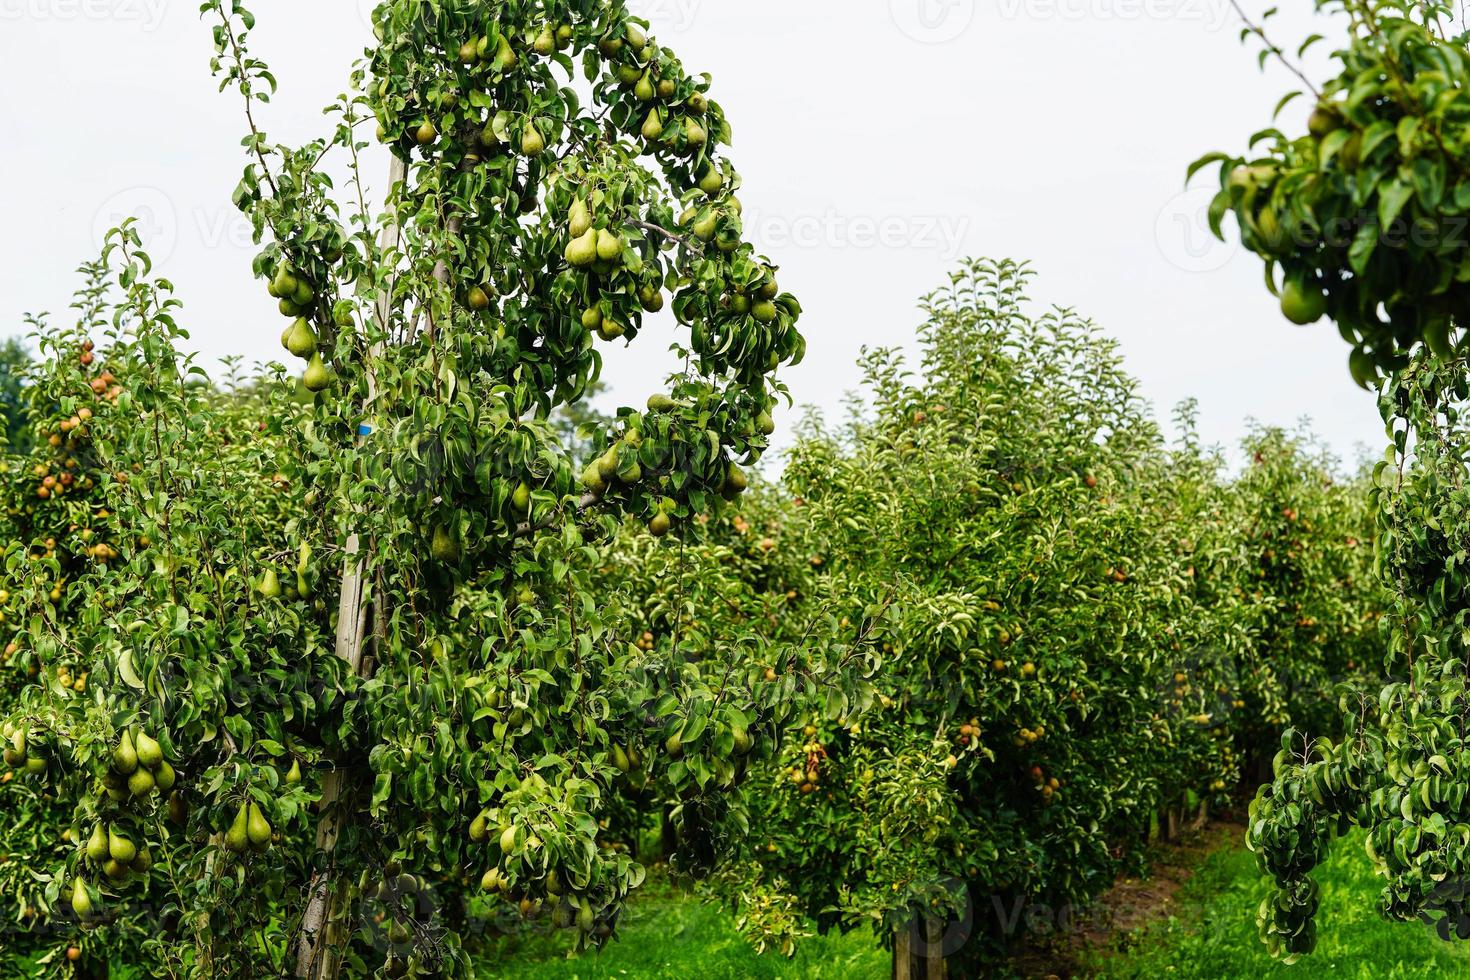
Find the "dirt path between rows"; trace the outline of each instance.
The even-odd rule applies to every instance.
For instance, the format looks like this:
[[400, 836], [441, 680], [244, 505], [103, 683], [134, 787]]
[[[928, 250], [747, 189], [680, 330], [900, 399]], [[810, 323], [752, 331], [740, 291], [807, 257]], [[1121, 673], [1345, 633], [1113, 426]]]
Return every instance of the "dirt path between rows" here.
[[1151, 853], [1150, 875], [1146, 878], [1122, 878], [1096, 899], [1077, 927], [1014, 958], [1011, 964], [1018, 975], [1033, 980], [1079, 980], [1089, 974], [1080, 971], [1081, 955], [1089, 950], [1107, 953], [1120, 951], [1120, 940], [1136, 930], [1166, 919], [1175, 913], [1177, 892], [1193, 875], [1204, 859], [1217, 850], [1241, 846], [1245, 831], [1244, 825], [1223, 819], [1196, 831], [1186, 831], [1179, 844], [1157, 845]]

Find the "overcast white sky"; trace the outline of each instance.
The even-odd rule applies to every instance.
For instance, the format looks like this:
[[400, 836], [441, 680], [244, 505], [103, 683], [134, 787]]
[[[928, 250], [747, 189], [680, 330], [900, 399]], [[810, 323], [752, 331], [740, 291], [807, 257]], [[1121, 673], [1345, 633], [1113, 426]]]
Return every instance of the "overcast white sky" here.
[[[691, 70], [714, 73], [714, 94], [732, 119], [749, 234], [782, 267], [781, 284], [802, 298], [810, 355], [788, 378], [798, 399], [835, 412], [856, 380], [859, 347], [911, 342], [918, 296], [939, 285], [958, 258], [966, 254], [1029, 258], [1037, 270], [1036, 299], [1079, 309], [1117, 339], [1162, 419], [1180, 398], [1198, 396], [1206, 439], [1234, 445], [1250, 418], [1289, 424], [1306, 415], [1343, 457], [1383, 441], [1373, 399], [1349, 382], [1345, 347], [1330, 324], [1290, 327], [1262, 286], [1260, 262], [1234, 244], [1214, 243], [1202, 226], [1209, 180], [1184, 193], [1186, 164], [1210, 149], [1242, 150], [1292, 80], [1279, 66], [1258, 71], [1253, 47], [1241, 46], [1228, 0], [632, 0]], [[0, 237], [0, 334], [21, 332], [24, 311], [65, 312], [78, 263], [94, 254], [102, 231], [131, 212], [145, 219], [163, 272], [176, 282], [195, 344], [208, 360], [237, 351], [254, 360], [278, 358], [281, 321], [249, 266], [255, 247], [229, 198], [243, 165], [239, 98], [217, 92], [208, 70], [211, 38], [193, 0], [0, 0], [0, 203], [9, 233]], [[302, 142], [325, 130], [319, 109], [344, 88], [351, 63], [369, 41], [369, 0], [248, 0], [259, 19], [252, 50], [276, 70], [282, 93], [260, 121], [272, 138]], [[609, 352], [607, 377], [619, 401], [641, 403], [667, 369], [656, 331], [630, 350]], [[1273, 28], [1289, 49], [1314, 28], [1309, 2], [1301, 0]], [[1286, 122], [1301, 128], [1306, 109], [1292, 107]], [[1267, 4], [1245, 0], [1253, 16]]]

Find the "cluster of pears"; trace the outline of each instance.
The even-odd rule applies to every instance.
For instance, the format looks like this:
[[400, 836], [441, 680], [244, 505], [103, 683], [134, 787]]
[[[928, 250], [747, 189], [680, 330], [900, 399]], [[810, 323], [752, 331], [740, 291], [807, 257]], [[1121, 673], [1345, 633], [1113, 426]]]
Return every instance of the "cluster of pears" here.
[[[280, 337], [283, 347], [294, 356], [309, 361], [303, 376], [303, 384], [309, 391], [318, 392], [330, 387], [331, 375], [319, 353], [319, 339], [312, 327], [310, 316], [317, 298], [316, 290], [303, 274], [291, 270], [289, 265], [283, 262], [267, 288], [273, 297], [279, 297], [279, 312], [293, 320]], [[351, 325], [351, 308], [349, 303], [339, 303], [333, 314], [340, 326]]]
[[703, 120], [709, 108], [708, 99], [697, 90], [680, 104], [673, 104], [679, 89], [679, 79], [661, 76], [656, 54], [660, 51], [636, 24], [627, 23], [622, 38], [611, 36], [600, 41], [599, 48], [605, 58], [617, 62], [612, 72], [631, 97], [635, 111], [630, 114], [631, 124], [638, 127], [638, 133], [650, 147], [674, 136], [682, 136], [675, 148], [693, 157], [701, 153], [709, 142], [709, 135]]
[[111, 769], [101, 778], [106, 796], [115, 803], [146, 800], [156, 791], [167, 795], [176, 783], [176, 772], [164, 756], [160, 743], [145, 731], [139, 730], [135, 736], [125, 729], [113, 751]]
[[298, 560], [295, 570], [295, 585], [282, 586], [278, 572], [274, 567], [268, 567], [262, 574], [256, 588], [259, 594], [266, 599], [276, 599], [283, 596], [292, 601], [311, 598], [313, 589], [309, 573], [312, 550], [307, 542], [302, 542], [298, 552]]
[[612, 761], [614, 766], [625, 779], [633, 790], [640, 791], [648, 785], [649, 777], [643, 754], [636, 746], [631, 745], [627, 747], [615, 743], [612, 747]]
[[568, 227], [570, 239], [564, 253], [565, 260], [575, 269], [590, 269], [600, 275], [609, 275], [622, 265], [624, 242], [619, 234], [605, 227], [596, 227], [590, 208], [580, 196], [573, 200], [568, 213]]
[[98, 822], [84, 847], [84, 858], [104, 873], [107, 878], [115, 882], [123, 882], [132, 874], [146, 875], [153, 863], [149, 849], [146, 845], [139, 847], [116, 825], [108, 826]]
[[642, 480], [643, 473], [639, 458], [639, 448], [642, 443], [642, 436], [637, 428], [629, 428], [620, 439], [614, 442], [601, 456], [589, 463], [579, 480], [589, 492], [600, 498], [615, 482], [630, 486]]
[[240, 854], [250, 849], [258, 853], [266, 851], [272, 842], [274, 831], [258, 804], [252, 798], [241, 804], [231, 825], [224, 834], [224, 847], [232, 853]]
[[11, 767], [34, 775], [42, 772], [46, 769], [48, 762], [43, 750], [30, 739], [25, 728], [13, 726], [7, 722], [0, 732], [8, 742], [3, 752], [4, 762]]

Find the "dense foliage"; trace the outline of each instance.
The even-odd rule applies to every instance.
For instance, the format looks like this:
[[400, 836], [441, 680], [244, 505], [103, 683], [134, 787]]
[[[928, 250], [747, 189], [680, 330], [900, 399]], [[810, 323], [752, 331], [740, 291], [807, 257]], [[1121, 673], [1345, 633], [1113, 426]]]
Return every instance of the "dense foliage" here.
[[[944, 950], [982, 963], [1034, 930], [1045, 931], [1137, 863], [1154, 826], [1167, 835], [1189, 802], [1224, 801], [1284, 726], [1323, 718], [1332, 684], [1361, 672], [1376, 633], [1366, 497], [1361, 484], [1334, 477], [1332, 462], [1305, 437], [1266, 429], [1248, 439], [1245, 471], [1233, 478], [1220, 455], [1199, 448], [1186, 411], [1181, 444], [1165, 447], [1109, 342], [1069, 310], [1033, 315], [1023, 295], [1028, 272], [1012, 263], [970, 263], [928, 301], [919, 372], [909, 375], [896, 351], [872, 351], [865, 360], [871, 406], [840, 427], [808, 425], [779, 485], [763, 487], [735, 516], [714, 521], [670, 564], [648, 564], [633, 540], [619, 542], [609, 568], [647, 576], [646, 643], [660, 645], [683, 629], [716, 636], [738, 625], [801, 643], [878, 643], [877, 703], [867, 712], [837, 697], [802, 718], [747, 793], [755, 817], [744, 858], [722, 866], [718, 891], [734, 899], [747, 934], [789, 951], [808, 930], [881, 924], [880, 936], [904, 929], [919, 910], [949, 921]], [[767, 677], [783, 680], [789, 666], [770, 658]], [[836, 616], [836, 635], [821, 631], [819, 618]]]
[[[1349, 14], [1348, 36], [1334, 55], [1341, 73], [1321, 90], [1302, 138], [1268, 130], [1272, 153], [1251, 165], [1225, 158], [1216, 212], [1235, 208], [1248, 246], [1287, 270], [1282, 309], [1289, 319], [1307, 323], [1329, 313], [1355, 348], [1352, 373], [1365, 385], [1383, 369], [1379, 403], [1391, 443], [1371, 475], [1378, 522], [1374, 569], [1391, 597], [1380, 637], [1390, 683], [1374, 693], [1347, 689], [1338, 700], [1343, 738], [1316, 726], [1289, 730], [1281, 736], [1273, 783], [1263, 786], [1252, 807], [1247, 841], [1276, 887], [1257, 912], [1261, 937], [1272, 953], [1292, 962], [1316, 948], [1319, 892], [1314, 876], [1332, 837], [1356, 825], [1365, 831], [1368, 856], [1384, 883], [1380, 906], [1386, 917], [1431, 922], [1442, 938], [1469, 938], [1470, 811], [1466, 810], [1466, 645], [1464, 614], [1466, 400], [1470, 395], [1464, 351], [1464, 210], [1470, 194], [1462, 159], [1467, 137], [1466, 36], [1454, 28], [1456, 12], [1449, 4], [1348, 0], [1317, 5]], [[1323, 233], [1336, 223], [1339, 241]]]
[[[254, 18], [237, 3], [203, 5], [215, 22], [216, 72], [246, 100], [250, 162], [235, 197], [263, 243], [256, 267], [285, 318], [282, 346], [307, 363], [299, 385], [278, 373], [237, 392], [213, 388], [177, 346], [186, 339], [169, 283], [155, 278], [130, 226], [113, 233], [81, 296], [76, 329], [48, 329], [29, 396], [38, 449], [12, 463], [13, 529], [4, 569], [10, 666], [24, 678], [2, 704], [20, 841], [32, 840], [15, 891], [38, 937], [65, 935], [82, 962], [124, 957], [171, 976], [443, 975], [468, 969], [463, 949], [490, 916], [543, 917], [597, 945], [614, 935], [623, 899], [644, 877], [642, 865], [606, 837], [614, 782], [634, 778], [679, 801], [677, 848], [690, 869], [714, 864], [713, 819], [739, 820], [723, 802], [794, 704], [816, 690], [862, 692], [857, 670], [811, 646], [779, 651], [802, 675], [774, 686], [749, 661], [740, 634], [726, 634], [702, 649], [648, 649], [622, 630], [622, 595], [597, 583], [598, 544], [632, 516], [659, 538], [738, 499], [771, 431], [777, 366], [800, 358], [799, 306], [741, 236], [738, 174], [721, 152], [730, 130], [704, 76], [692, 76], [617, 3], [396, 3], [375, 10], [378, 38], [328, 138], [298, 149], [272, 144], [256, 126], [275, 79], [246, 49]], [[593, 338], [632, 341], [666, 296], [684, 329], [685, 367], [645, 410], [622, 409], [590, 436], [595, 458], [576, 459], [552, 414], [580, 400], [600, 369]], [[395, 161], [383, 212], [368, 209], [358, 129], [375, 118]], [[340, 202], [322, 160], [345, 155], [352, 182]], [[593, 91], [588, 104], [573, 84], [579, 67]], [[49, 969], [72, 969], [56, 948]]]

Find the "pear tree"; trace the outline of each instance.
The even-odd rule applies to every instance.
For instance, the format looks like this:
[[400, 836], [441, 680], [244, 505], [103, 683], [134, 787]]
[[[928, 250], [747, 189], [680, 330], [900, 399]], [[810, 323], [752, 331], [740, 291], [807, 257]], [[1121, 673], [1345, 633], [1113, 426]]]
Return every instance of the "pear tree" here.
[[[247, 48], [255, 17], [237, 2], [202, 5], [214, 28], [216, 75], [245, 105], [247, 166], [234, 196], [262, 245], [254, 267], [281, 318], [281, 343], [302, 371], [220, 390], [183, 354], [179, 306], [127, 226], [112, 235], [101, 261], [114, 291], [97, 312], [98, 364], [46, 393], [69, 410], [93, 396], [100, 367], [135, 378], [132, 388], [104, 384], [92, 448], [105, 504], [90, 511], [113, 544], [78, 577], [76, 598], [51, 599], [53, 575], [18, 592], [15, 641], [44, 672], [68, 657], [89, 675], [87, 696], [61, 702], [31, 690], [6, 715], [12, 751], [46, 750], [36, 792], [71, 808], [73, 844], [44, 868], [43, 914], [76, 922], [84, 941], [103, 950], [135, 949], [152, 970], [179, 976], [466, 974], [479, 932], [502, 910], [572, 929], [582, 946], [608, 942], [644, 868], [603, 834], [616, 781], [634, 779], [679, 802], [679, 849], [707, 868], [749, 760], [768, 754], [792, 698], [859, 686], [850, 662], [832, 660], [774, 686], [746, 666], [748, 637], [720, 637], [692, 664], [686, 645], [644, 650], [614, 613], [626, 599], [599, 580], [599, 547], [629, 525], [666, 548], [739, 498], [771, 435], [779, 366], [800, 360], [799, 305], [743, 236], [729, 125], [704, 76], [692, 74], [619, 3], [484, 3], [394, 0], [374, 11], [377, 41], [330, 112], [331, 134], [301, 148], [273, 144], [259, 128], [276, 81]], [[583, 399], [603, 365], [646, 332], [668, 328], [682, 367], [646, 404], [584, 426], [585, 459], [565, 449], [554, 413]], [[364, 158], [386, 150], [390, 181], [373, 209]], [[803, 666], [818, 656], [795, 643], [785, 655]]]
[[1466, 242], [1463, 231], [1470, 190], [1459, 156], [1470, 126], [1470, 53], [1453, 5], [1382, 0], [1319, 0], [1317, 8], [1349, 15], [1331, 59], [1335, 75], [1317, 86], [1257, 24], [1242, 31], [1296, 71], [1305, 88], [1281, 99], [1278, 114], [1309, 92], [1305, 122], [1265, 129], [1254, 137], [1251, 158], [1211, 153], [1194, 167], [1219, 162], [1221, 189], [1211, 210], [1216, 222], [1234, 212], [1245, 244], [1263, 258], [1287, 319], [1302, 324], [1330, 316], [1353, 350], [1349, 364], [1358, 383], [1377, 388], [1389, 445], [1372, 472], [1377, 523], [1375, 571], [1391, 599], [1379, 634], [1384, 666], [1393, 681], [1371, 695], [1345, 688], [1337, 700], [1344, 736], [1307, 728], [1284, 732], [1273, 762], [1274, 777], [1252, 804], [1247, 841], [1274, 887], [1257, 912], [1261, 939], [1272, 953], [1291, 963], [1315, 950], [1320, 896], [1313, 875], [1333, 839], [1357, 826], [1366, 834], [1367, 858], [1385, 881], [1379, 910], [1390, 919], [1426, 921], [1446, 940], [1470, 937], [1468, 773], [1462, 722], [1467, 706], [1463, 557], [1467, 524], [1463, 498], [1467, 372], [1464, 343]]

